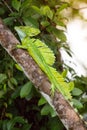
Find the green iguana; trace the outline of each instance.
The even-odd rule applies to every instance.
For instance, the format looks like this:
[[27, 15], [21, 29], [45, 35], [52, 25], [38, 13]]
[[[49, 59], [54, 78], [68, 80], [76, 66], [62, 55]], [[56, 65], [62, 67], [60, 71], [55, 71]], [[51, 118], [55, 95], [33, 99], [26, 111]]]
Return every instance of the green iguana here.
[[38, 35], [40, 32], [40, 30], [39, 29], [28, 26], [18, 26], [20, 27], [15, 27], [15, 29], [17, 32], [20, 38], [22, 43], [21, 45], [17, 45], [18, 48], [26, 49], [35, 61], [39, 66], [44, 73], [46, 74], [49, 79], [51, 83], [51, 94], [53, 95], [55, 91], [56, 90], [60, 91], [65, 98], [67, 99], [71, 99], [71, 95], [70, 91], [72, 90], [74, 85], [73, 86], [73, 82], [68, 83], [64, 81], [64, 79], [62, 75], [57, 72], [55, 68], [52, 67], [52, 65], [53, 65], [55, 61], [55, 57], [53, 52], [45, 43], [40, 40], [33, 37], [34, 36]]

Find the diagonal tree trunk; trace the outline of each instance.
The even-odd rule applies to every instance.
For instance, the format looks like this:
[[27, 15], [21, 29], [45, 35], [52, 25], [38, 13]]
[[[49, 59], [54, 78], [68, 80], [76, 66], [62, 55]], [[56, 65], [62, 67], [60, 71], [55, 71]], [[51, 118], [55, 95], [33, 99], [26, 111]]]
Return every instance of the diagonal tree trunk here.
[[53, 99], [50, 95], [50, 90], [51, 86], [50, 82], [46, 76], [41, 70], [32, 58], [28, 53], [28, 52], [22, 49], [17, 49], [16, 46], [17, 44], [21, 44], [19, 42], [9, 29], [5, 26], [2, 20], [0, 18], [0, 43], [2, 46], [8, 53], [22, 68], [25, 74], [33, 83], [38, 90], [52, 106], [53, 106], [57, 113], [60, 119], [66, 128], [68, 130], [86, 130], [86, 128], [85, 124], [81, 118], [79, 116], [74, 110], [71, 106], [68, 101], [66, 101], [60, 92], [55, 92]]

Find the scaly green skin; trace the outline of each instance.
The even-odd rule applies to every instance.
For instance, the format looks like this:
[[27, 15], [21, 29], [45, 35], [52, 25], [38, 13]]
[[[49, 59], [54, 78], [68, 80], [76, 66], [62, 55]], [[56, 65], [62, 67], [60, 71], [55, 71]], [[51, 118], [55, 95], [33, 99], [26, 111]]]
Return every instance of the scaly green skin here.
[[19, 45], [20, 48], [27, 49], [27, 50], [29, 53], [40, 67], [46, 74], [48, 77], [52, 85], [52, 87], [51, 92], [53, 96], [55, 90], [57, 90], [61, 92], [63, 96], [67, 99], [68, 97], [70, 99], [71, 98], [69, 93], [67, 96], [67, 94], [64, 89], [65, 88], [62, 88], [61, 84], [58, 83], [58, 82], [54, 76], [54, 74], [52, 73], [53, 68], [55, 70], [54, 68], [51, 67], [47, 64], [46, 63], [44, 58], [37, 47], [36, 48], [35, 44], [31, 43], [28, 43], [28, 39], [30, 39], [26, 37], [27, 42], [25, 44], [21, 45]]
[[64, 96], [65, 94], [64, 89], [61, 88], [61, 87], [54, 77], [54, 75], [51, 71], [51, 70], [47, 64], [45, 63], [45, 59], [43, 57], [40, 53], [38, 49], [37, 50], [36, 46], [33, 46], [32, 44], [30, 45], [32, 49], [31, 50], [31, 51], [30, 52], [30, 48], [27, 48], [28, 52], [30, 53], [32, 51], [32, 53], [30, 55], [33, 57], [36, 62], [40, 67], [46, 74], [53, 85], [52, 88], [53, 86], [52, 91], [53, 94], [55, 89], [56, 89], [60, 91]]
[[[51, 52], [51, 51], [45, 44], [41, 43], [39, 47], [37, 44], [37, 43], [41, 42], [41, 41], [37, 39], [31, 38], [28, 36], [24, 34], [24, 38], [22, 34], [22, 45], [18, 45], [18, 48], [21, 48], [26, 49], [36, 62], [39, 66], [45, 73], [48, 77], [52, 85], [51, 88], [51, 94], [53, 95], [55, 91], [56, 90], [61, 92], [63, 96], [67, 99], [71, 99], [71, 96], [69, 88], [68, 83], [65, 83], [62, 77], [54, 68], [50, 66], [52, 64], [48, 63], [47, 65], [46, 60], [42, 54], [40, 50], [40, 46], [41, 47], [45, 48], [43, 49], [48, 48], [48, 50], [49, 52], [47, 53], [52, 53], [53, 56], [53, 52]], [[26, 33], [22, 31], [24, 30], [20, 30], [24, 33]]]

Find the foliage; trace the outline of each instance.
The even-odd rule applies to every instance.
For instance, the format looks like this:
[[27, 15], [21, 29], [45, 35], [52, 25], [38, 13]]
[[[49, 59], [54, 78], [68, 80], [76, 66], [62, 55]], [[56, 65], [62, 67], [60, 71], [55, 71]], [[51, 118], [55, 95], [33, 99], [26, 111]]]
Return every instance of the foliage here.
[[[0, 45], [0, 58], [1, 56], [0, 63], [0, 74], [1, 78], [0, 87], [0, 128], [3, 130], [14, 130], [27, 129], [25, 130], [33, 129], [37, 129], [35, 128], [42, 129], [50, 129], [51, 120], [53, 119], [54, 121], [58, 120], [58, 123], [56, 123], [55, 128], [56, 130], [59, 126], [60, 130], [61, 130], [64, 128], [60, 121], [59, 120], [57, 116], [56, 118], [56, 114], [54, 111], [49, 105], [46, 100], [41, 97], [41, 96], [36, 90], [33, 86], [33, 85], [25, 76], [22, 71], [19, 71], [16, 67], [15, 63], [8, 55], [5, 50], [4, 51]], [[52, 127], [51, 130], [53, 127], [52, 125]], [[54, 125], [54, 122], [53, 123]]]
[[[39, 93], [36, 90], [33, 85], [26, 77], [23, 73], [21, 69], [8, 55], [4, 49], [0, 46], [0, 129], [3, 130], [21, 130], [19, 129], [33, 130], [37, 129], [40, 130], [47, 130], [45, 129], [52, 130], [63, 130], [65, 129], [53, 110], [48, 104], [45, 99], [43, 99]], [[66, 46], [65, 44], [66, 40], [66, 37], [64, 31], [66, 26], [65, 26], [64, 22], [67, 18], [64, 17], [61, 13], [64, 9], [71, 5], [67, 3], [59, 0], [9, 0], [0, 0], [0, 17], [2, 17], [6, 25], [12, 30], [16, 37], [18, 37], [14, 29], [15, 26], [22, 26], [24, 25], [32, 27], [40, 30], [40, 33], [38, 33], [37, 38], [47, 44], [48, 47], [52, 49], [56, 57], [54, 66], [57, 70], [61, 72], [63, 69], [62, 67], [61, 56], [59, 52], [59, 48], [64, 46], [66, 50], [69, 51]], [[83, 115], [85, 120], [87, 119], [87, 93], [86, 95], [87, 87], [87, 79], [83, 77], [78, 77], [74, 75], [74, 78], [75, 88], [72, 92], [73, 102], [74, 100], [74, 106], [76, 106], [77, 107], [79, 112]], [[67, 71], [63, 71], [62, 75], [66, 78], [67, 72]], [[69, 68], [72, 73], [72, 69], [68, 67], [68, 70]], [[68, 77], [65, 81], [69, 81]]]

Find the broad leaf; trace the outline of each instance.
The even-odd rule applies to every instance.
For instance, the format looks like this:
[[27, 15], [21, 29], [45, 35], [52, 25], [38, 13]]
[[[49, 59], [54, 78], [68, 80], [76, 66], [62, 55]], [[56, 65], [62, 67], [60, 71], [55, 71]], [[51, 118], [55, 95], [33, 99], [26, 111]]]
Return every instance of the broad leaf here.
[[56, 113], [53, 109], [49, 104], [46, 104], [41, 110], [41, 115], [46, 115], [51, 114], [52, 117], [55, 117], [56, 115]]
[[27, 17], [23, 17], [24, 22], [26, 26], [34, 27], [35, 28], [39, 28], [39, 24], [37, 19], [29, 16], [30, 17], [25, 18]]
[[21, 6], [21, 1], [17, 0], [12, 0], [12, 4], [13, 8], [17, 10], [18, 12]]
[[15, 64], [15, 66], [19, 71], [23, 71], [21, 67], [17, 64]]
[[32, 7], [37, 13], [42, 14], [41, 10], [36, 6], [33, 5]]
[[83, 108], [83, 104], [78, 100], [73, 98], [72, 100], [74, 105], [77, 109], [79, 109]]
[[0, 98], [3, 98], [3, 96], [5, 93], [5, 91], [1, 90], [0, 93]]
[[52, 12], [49, 6], [42, 6], [40, 9], [41, 13], [46, 16], [52, 20], [53, 16], [53, 10]]
[[52, 33], [59, 39], [63, 42], [66, 42], [66, 37], [64, 33], [64, 31], [58, 29], [52, 26], [48, 26], [47, 29], [48, 32], [51, 33]]
[[13, 85], [17, 85], [18, 84], [16, 79], [12, 77], [11, 79], [10, 77], [10, 80]]
[[41, 25], [45, 27], [51, 24], [47, 21], [45, 20], [41, 22]]
[[32, 83], [31, 82], [27, 82], [24, 86], [22, 86], [20, 93], [20, 97], [23, 98], [27, 96], [28, 96], [31, 91], [32, 87]]
[[38, 103], [38, 106], [40, 106], [48, 102], [43, 98], [45, 97], [41, 97]]
[[1, 72], [0, 77], [0, 82], [1, 84], [4, 80], [8, 79], [7, 78], [6, 74], [2, 74]]
[[82, 90], [78, 88], [74, 88], [72, 92], [73, 97], [74, 96], [78, 96], [82, 94], [84, 92]]
[[65, 3], [61, 5], [57, 10], [57, 14], [60, 14], [58, 13], [65, 9], [69, 6], [68, 3]]

